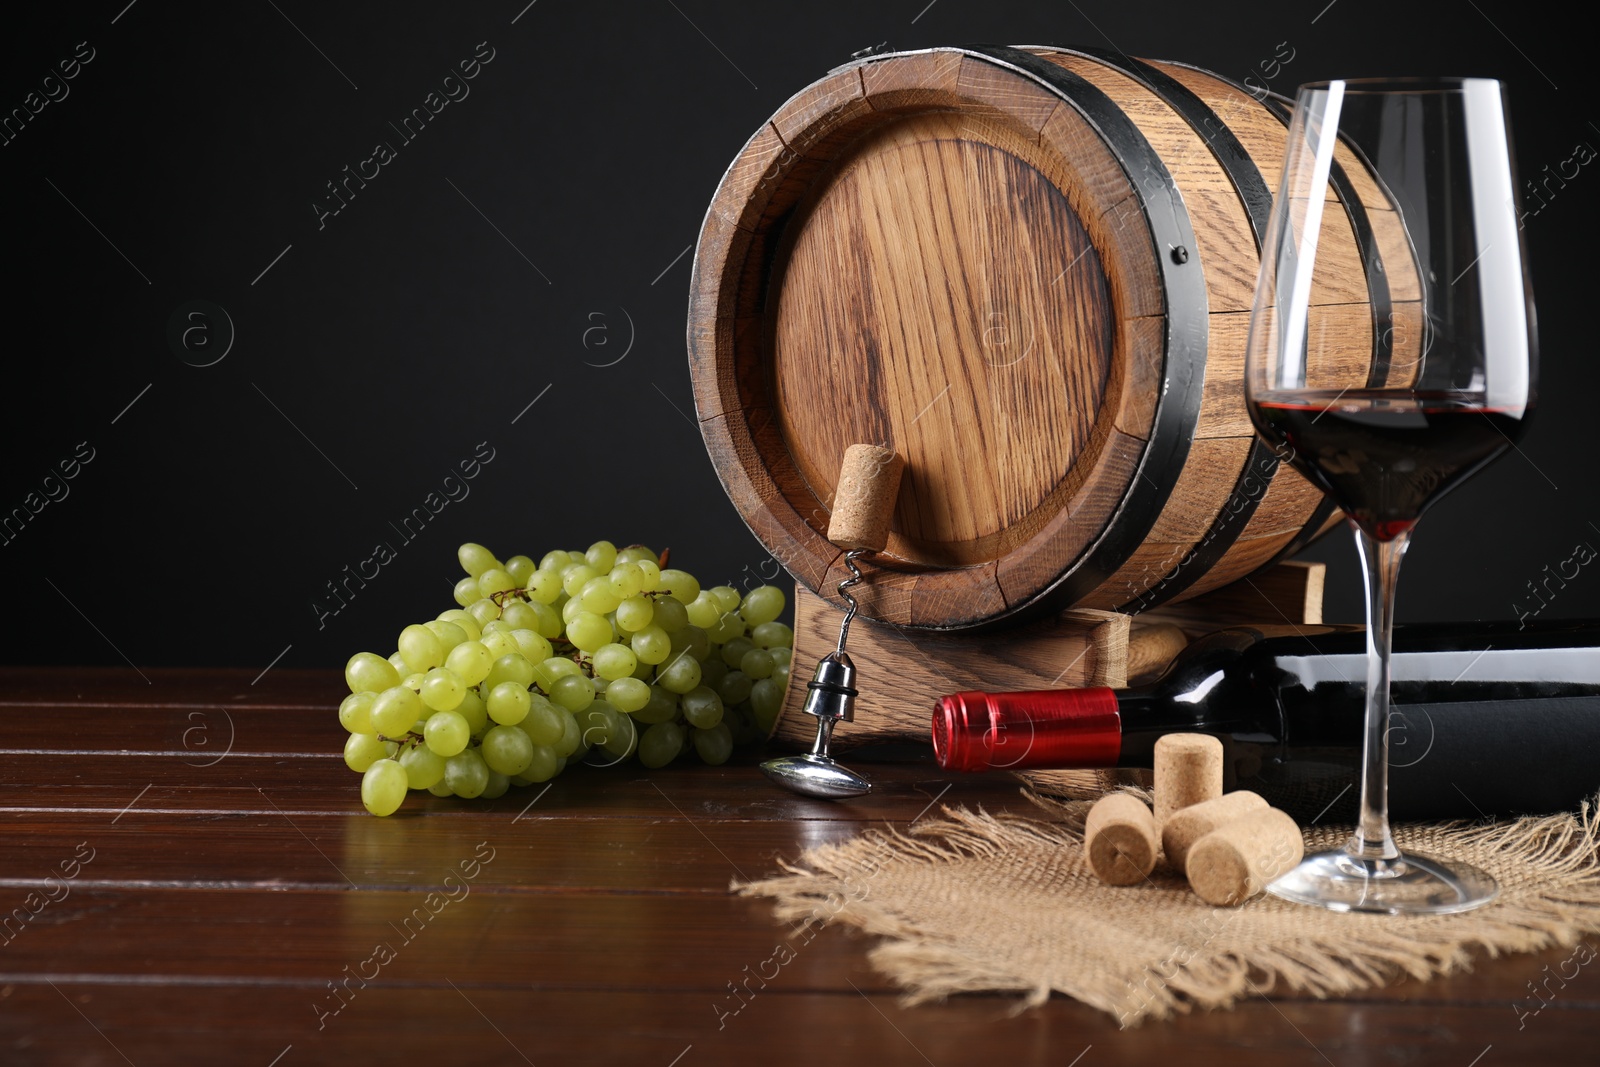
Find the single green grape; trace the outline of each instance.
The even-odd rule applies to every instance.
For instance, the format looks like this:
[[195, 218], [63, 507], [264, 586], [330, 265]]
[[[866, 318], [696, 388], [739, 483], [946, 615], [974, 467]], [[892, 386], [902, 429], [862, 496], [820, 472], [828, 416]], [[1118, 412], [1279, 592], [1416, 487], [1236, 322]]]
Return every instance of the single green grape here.
[[410, 789], [429, 789], [444, 779], [446, 760], [425, 745], [408, 745], [399, 757], [399, 762], [406, 772]]
[[684, 605], [693, 602], [700, 592], [700, 584], [691, 573], [674, 568], [668, 568], [660, 572], [655, 589], [666, 593], [673, 599]]
[[630, 645], [638, 661], [648, 664], [659, 664], [665, 662], [671, 653], [672, 641], [668, 634], [658, 626], [653, 624], [644, 627], [631, 636]]
[[700, 685], [702, 674], [701, 663], [685, 650], [657, 670], [657, 677], [660, 685], [669, 691], [680, 694], [686, 694]]
[[534, 675], [534, 665], [519, 651], [513, 651], [502, 655], [495, 660], [483, 684], [490, 692], [502, 682], [514, 682], [525, 689], [533, 683]]
[[438, 797], [449, 797], [454, 795], [453, 791], [447, 783], [442, 780], [426, 790], [432, 795]]
[[584, 652], [593, 653], [612, 640], [612, 628], [610, 622], [602, 616], [592, 612], [582, 611], [567, 625], [567, 638], [576, 647]]
[[387, 816], [398, 810], [405, 797], [408, 787], [408, 774], [396, 760], [384, 759], [373, 762], [364, 773], [361, 788], [362, 801], [369, 812], [377, 816]]
[[516, 580], [507, 571], [500, 567], [494, 567], [480, 575], [478, 580], [479, 584], [480, 595], [486, 599], [497, 593], [517, 588]]
[[537, 625], [537, 616], [527, 602], [515, 599], [507, 599], [501, 607], [499, 618], [505, 623], [508, 630], [523, 629], [535, 629]]
[[489, 780], [489, 769], [477, 749], [468, 749], [448, 758], [446, 765], [445, 782], [457, 796], [469, 799], [480, 796], [487, 787]]
[[504, 568], [516, 582], [519, 588], [523, 586], [526, 581], [536, 569], [536, 565], [531, 558], [525, 555], [515, 555], [505, 562]]
[[587, 709], [595, 698], [594, 688], [588, 678], [579, 674], [565, 676], [557, 680], [550, 690], [549, 697], [555, 703], [574, 713]]
[[585, 555], [586, 562], [599, 573], [609, 572], [615, 564], [618, 549], [610, 542], [602, 540], [596, 542], [590, 546]]
[[351, 734], [374, 734], [378, 731], [371, 725], [371, 709], [378, 694], [366, 691], [351, 694], [340, 703], [339, 718], [342, 726]]
[[581, 600], [584, 610], [603, 615], [616, 609], [624, 598], [607, 577], [595, 577], [586, 582], [575, 598]]
[[702, 729], [709, 729], [721, 722], [724, 712], [724, 706], [720, 697], [712, 688], [702, 685], [694, 688], [684, 694], [681, 703], [685, 719], [693, 726]]
[[389, 737], [401, 737], [408, 731], [413, 723], [424, 715], [424, 705], [416, 692], [402, 685], [396, 685], [378, 694], [370, 710], [370, 723], [376, 733]]
[[742, 599], [741, 595], [736, 588], [726, 585], [714, 587], [710, 592], [716, 599], [720, 610], [718, 615], [730, 612], [738, 612]]
[[792, 660], [792, 648], [779, 646], [768, 649], [769, 653], [773, 658], [775, 666], [786, 666], [790, 664]]
[[382, 741], [372, 734], [352, 734], [346, 741], [344, 748], [344, 760], [350, 769], [359, 773], [365, 772], [375, 761], [387, 758], [397, 752], [398, 746], [395, 742]]
[[741, 704], [750, 697], [754, 680], [740, 670], [732, 670], [727, 673], [715, 687], [726, 705]]
[[643, 573], [637, 565], [624, 561], [615, 564], [607, 576], [608, 581], [623, 600], [640, 594], [644, 590]]
[[488, 717], [500, 725], [514, 725], [521, 722], [528, 714], [531, 707], [530, 691], [522, 685], [514, 681], [507, 681], [495, 686], [490, 692], [485, 702]]
[[655, 597], [653, 623], [670, 634], [682, 631], [689, 623], [686, 607], [676, 599], [669, 597]]
[[793, 647], [793, 631], [788, 625], [774, 620], [758, 624], [751, 628], [749, 636], [757, 647], [768, 650]]
[[350, 657], [345, 669], [345, 679], [350, 692], [381, 692], [399, 684], [400, 674], [389, 660], [375, 653], [362, 652]]
[[543, 556], [539, 564], [540, 570], [551, 570], [558, 571], [571, 562], [567, 552], [563, 550], [552, 550]]
[[695, 600], [685, 607], [686, 616], [689, 623], [708, 630], [714, 627], [722, 615], [722, 611], [714, 594], [709, 590], [702, 590]]
[[605, 693], [606, 699], [621, 712], [632, 713], [640, 710], [647, 706], [650, 700], [651, 690], [647, 683], [630, 675], [610, 682]]
[[647, 546], [636, 544], [617, 550], [615, 565], [623, 563], [636, 563], [641, 560], [647, 559], [653, 561], [657, 559], [657, 553]]
[[787, 600], [782, 590], [776, 586], [764, 585], [750, 591], [744, 598], [740, 610], [741, 615], [749, 625], [753, 626], [776, 620], [782, 614]]
[[473, 639], [464, 642], [452, 649], [446, 658], [444, 665], [457, 674], [465, 685], [476, 686], [486, 678], [496, 658], [480, 640]]
[[554, 705], [542, 694], [530, 694], [530, 706], [527, 715], [518, 725], [530, 738], [536, 744], [553, 746], [560, 740], [564, 733], [563, 717], [571, 717], [568, 713]]
[[407, 673], [427, 671], [443, 663], [444, 652], [437, 636], [424, 625], [412, 624], [402, 630], [397, 641], [398, 653], [407, 665]]
[[791, 668], [791, 664], [786, 662], [776, 665], [770, 679], [779, 686], [780, 691], [786, 690], [789, 683]]
[[472, 732], [467, 719], [457, 711], [442, 711], [434, 714], [427, 720], [424, 731], [424, 740], [427, 747], [441, 757], [453, 757], [467, 748]]
[[469, 575], [458, 581], [453, 589], [453, 598], [458, 605], [464, 608], [479, 599], [481, 595], [478, 585], [477, 578]]
[[490, 550], [477, 543], [465, 543], [458, 548], [458, 560], [468, 575], [476, 578], [492, 568], [499, 566], [499, 561]]
[[739, 669], [753, 679], [759, 679], [771, 677], [776, 665], [771, 654], [766, 650], [759, 648], [752, 648], [743, 654], [739, 662]]
[[533, 743], [526, 733], [514, 726], [501, 724], [488, 730], [481, 744], [481, 754], [490, 770], [508, 776], [521, 774], [531, 765]]
[[733, 751], [733, 736], [727, 724], [721, 722], [709, 729], [694, 729], [694, 745], [703, 762], [710, 765], [719, 765], [727, 762]]
[[596, 675], [608, 682], [631, 677], [637, 667], [638, 661], [634, 652], [626, 645], [615, 643], [607, 643], [593, 653], [593, 668]]
[[553, 603], [563, 592], [563, 584], [559, 570], [542, 567], [528, 578], [526, 588], [531, 601], [548, 605]]
[[649, 768], [656, 769], [665, 766], [675, 758], [681, 750], [683, 739], [683, 728], [674, 722], [662, 722], [650, 726], [643, 734], [639, 741], [638, 754], [640, 763]]
[[654, 619], [655, 608], [651, 599], [643, 596], [636, 595], [621, 601], [616, 610], [616, 625], [623, 632], [634, 633], [650, 625]]
[[508, 791], [511, 781], [509, 776], [490, 770], [487, 775], [487, 779], [484, 789], [479, 795], [482, 799], [495, 799], [503, 795]]

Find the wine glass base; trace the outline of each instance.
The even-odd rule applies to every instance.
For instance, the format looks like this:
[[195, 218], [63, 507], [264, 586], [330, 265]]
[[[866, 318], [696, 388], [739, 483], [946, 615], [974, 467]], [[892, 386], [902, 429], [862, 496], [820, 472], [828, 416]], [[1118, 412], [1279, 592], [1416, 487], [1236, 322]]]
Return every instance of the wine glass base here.
[[1309, 855], [1293, 870], [1266, 886], [1267, 892], [1289, 901], [1323, 907], [1331, 910], [1415, 915], [1463, 912], [1487, 904], [1496, 897], [1500, 889], [1491, 875], [1472, 865], [1409, 852], [1394, 860], [1362, 860], [1341, 849]]

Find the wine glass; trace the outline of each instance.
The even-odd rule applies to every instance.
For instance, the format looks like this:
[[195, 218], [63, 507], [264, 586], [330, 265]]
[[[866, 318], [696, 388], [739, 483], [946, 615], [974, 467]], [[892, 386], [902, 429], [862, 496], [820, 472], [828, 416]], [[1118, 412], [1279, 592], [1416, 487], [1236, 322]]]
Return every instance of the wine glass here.
[[1489, 79], [1333, 80], [1300, 87], [1291, 117], [1283, 173], [1265, 241], [1251, 319], [1246, 364], [1246, 401], [1257, 433], [1342, 508], [1354, 530], [1366, 578], [1367, 684], [1359, 824], [1344, 848], [1312, 855], [1268, 887], [1276, 896], [1335, 909], [1412, 914], [1459, 912], [1487, 903], [1499, 890], [1491, 875], [1468, 864], [1398, 851], [1387, 818], [1389, 660], [1396, 580], [1412, 529], [1429, 505], [1512, 446], [1532, 411], [1536, 373], [1536, 331], [1520, 230], [1504, 88]]

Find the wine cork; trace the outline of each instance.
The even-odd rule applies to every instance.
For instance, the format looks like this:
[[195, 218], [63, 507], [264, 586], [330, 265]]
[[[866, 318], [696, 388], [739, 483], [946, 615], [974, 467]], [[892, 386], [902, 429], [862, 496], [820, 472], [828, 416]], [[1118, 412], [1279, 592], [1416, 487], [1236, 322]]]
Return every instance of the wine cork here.
[[1200, 838], [1188, 851], [1187, 874], [1190, 885], [1203, 900], [1215, 906], [1232, 906], [1241, 904], [1261, 891], [1267, 884], [1291, 870], [1302, 859], [1304, 847], [1300, 829], [1293, 819], [1281, 810], [1269, 807], [1229, 822]]
[[1188, 733], [1174, 733], [1159, 738], [1154, 745], [1154, 775], [1153, 779], [1154, 815], [1159, 827], [1176, 811], [1222, 795], [1222, 745], [1218, 739], [1209, 735]]
[[828, 540], [847, 550], [863, 549], [876, 552], [885, 548], [904, 464], [903, 458], [892, 449], [866, 444], [855, 444], [846, 449], [835, 492], [828, 533]]
[[1161, 827], [1161, 839], [1165, 858], [1174, 869], [1182, 873], [1185, 869], [1185, 861], [1193, 845], [1208, 833], [1228, 823], [1268, 807], [1267, 803], [1259, 794], [1246, 790], [1239, 790], [1178, 810]]
[[1085, 851], [1090, 868], [1105, 883], [1118, 886], [1135, 884], [1144, 880], [1154, 868], [1159, 851], [1159, 838], [1151, 811], [1141, 800], [1127, 793], [1113, 793], [1103, 797], [1092, 806], [1085, 822]]

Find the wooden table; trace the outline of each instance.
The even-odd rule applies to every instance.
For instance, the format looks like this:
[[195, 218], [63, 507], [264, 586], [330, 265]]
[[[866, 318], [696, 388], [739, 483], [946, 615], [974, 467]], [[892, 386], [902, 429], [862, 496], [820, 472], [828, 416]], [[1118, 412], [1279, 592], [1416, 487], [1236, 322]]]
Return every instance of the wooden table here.
[[362, 811], [333, 710], [343, 690], [336, 673], [274, 671], [253, 684], [249, 672], [65, 670], [0, 669], [1, 914], [11, 916], [0, 939], [0, 1064], [480, 1064], [616, 1063], [687, 1067], [708, 1063], [1039, 1064], [1448, 1064], [1457, 1067], [1595, 1062], [1600, 980], [1586, 968], [1534, 1016], [1530, 988], [1571, 951], [1480, 961], [1473, 972], [1429, 983], [1405, 982], [1356, 999], [1322, 1002], [1286, 994], [1128, 1031], [1068, 998], [1011, 1018], [1012, 998], [976, 995], [907, 1010], [866, 960], [867, 939], [832, 928], [815, 937], [752, 999], [730, 994], [785, 938], [766, 901], [731, 897], [730, 879], [764, 875], [808, 845], [846, 839], [868, 824], [906, 826], [944, 802], [1028, 811], [1005, 777], [946, 777], [932, 764], [875, 764], [876, 793], [848, 804], [810, 801], [769, 786], [747, 757], [736, 766], [569, 770], [553, 783], [473, 802], [413, 795], [398, 816], [379, 820]]

